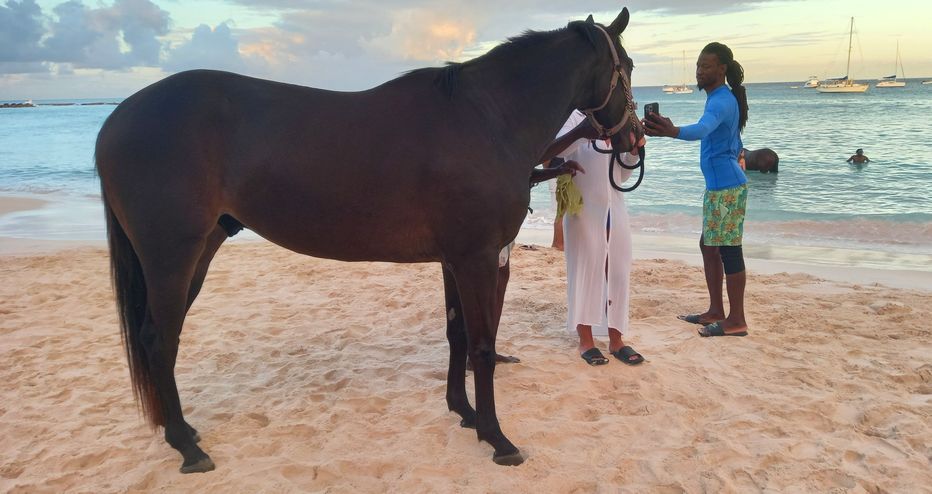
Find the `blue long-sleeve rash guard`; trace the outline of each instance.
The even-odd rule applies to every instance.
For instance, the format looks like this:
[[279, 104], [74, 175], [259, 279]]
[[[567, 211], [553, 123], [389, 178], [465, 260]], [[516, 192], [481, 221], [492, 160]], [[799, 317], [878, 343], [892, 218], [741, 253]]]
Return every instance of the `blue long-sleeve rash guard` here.
[[737, 159], [742, 144], [738, 130], [739, 122], [739, 110], [737, 101], [729, 88], [724, 84], [708, 94], [703, 116], [696, 124], [681, 127], [676, 138], [688, 141], [701, 140], [700, 165], [708, 190], [721, 190], [731, 188], [747, 182], [747, 177], [738, 164]]

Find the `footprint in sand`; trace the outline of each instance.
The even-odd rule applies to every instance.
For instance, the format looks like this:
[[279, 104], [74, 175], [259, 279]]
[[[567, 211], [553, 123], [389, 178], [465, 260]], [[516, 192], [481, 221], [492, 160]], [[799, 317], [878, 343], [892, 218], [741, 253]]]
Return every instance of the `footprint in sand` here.
[[270, 424], [270, 419], [266, 415], [259, 413], [250, 413], [246, 414], [246, 416], [258, 422], [259, 426], [264, 428]]

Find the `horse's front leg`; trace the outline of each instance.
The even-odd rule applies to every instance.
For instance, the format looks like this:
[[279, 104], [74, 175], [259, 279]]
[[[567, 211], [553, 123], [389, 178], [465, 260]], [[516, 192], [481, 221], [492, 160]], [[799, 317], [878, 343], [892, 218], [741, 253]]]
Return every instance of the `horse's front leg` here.
[[498, 260], [498, 250], [479, 253], [469, 258], [455, 261], [450, 266], [454, 275], [461, 300], [468, 338], [468, 355], [473, 364], [474, 370], [477, 420], [476, 425], [478, 438], [491, 444], [495, 450], [492, 460], [501, 465], [517, 465], [523, 463], [524, 459], [517, 448], [507, 439], [501, 430], [495, 411], [493, 378], [495, 363], [495, 303], [497, 295]]
[[443, 271], [447, 325], [447, 337], [450, 347], [450, 356], [448, 373], [446, 398], [449, 410], [454, 411], [462, 417], [461, 426], [469, 428], [476, 428], [476, 412], [469, 403], [465, 387], [465, 383], [467, 348], [467, 338], [461, 301], [454, 276], [445, 265]]

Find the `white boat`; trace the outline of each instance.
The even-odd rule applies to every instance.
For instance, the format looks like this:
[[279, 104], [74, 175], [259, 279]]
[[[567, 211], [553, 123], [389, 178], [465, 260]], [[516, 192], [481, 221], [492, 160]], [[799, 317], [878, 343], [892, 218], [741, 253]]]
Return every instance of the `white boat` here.
[[920, 84], [924, 85], [928, 85], [932, 84], [932, 80], [926, 80], [928, 81], [924, 81]]
[[897, 79], [898, 70], [905, 80], [905, 72], [903, 68], [897, 41], [897, 46], [894, 67], [894, 74], [883, 78], [875, 84], [875, 87], [879, 88], [883, 88], [906, 87], [906, 81]]
[[884, 88], [905, 87], [907, 82], [896, 80], [895, 76], [887, 76], [882, 79], [875, 84], [875, 87], [880, 88]]
[[808, 77], [807, 81], [804, 83], [803, 87], [806, 88], [810, 88], [814, 89], [814, 88], [818, 87], [821, 81], [820, 80], [817, 76], [812, 75]]
[[674, 94], [689, 94], [693, 93], [693, 89], [686, 85], [665, 85], [662, 89], [663, 93]]
[[849, 44], [845, 76], [840, 78], [834, 79], [827, 82], [820, 83], [816, 90], [821, 93], [864, 93], [869, 89], [869, 84], [855, 82], [849, 78], [850, 66], [850, 60], [852, 44], [853, 28], [854, 19], [852, 16], [849, 31]]
[[816, 88], [819, 93], [864, 93], [869, 89], [869, 84], [863, 83], [858, 83], [850, 80], [846, 77], [832, 80], [821, 84]]

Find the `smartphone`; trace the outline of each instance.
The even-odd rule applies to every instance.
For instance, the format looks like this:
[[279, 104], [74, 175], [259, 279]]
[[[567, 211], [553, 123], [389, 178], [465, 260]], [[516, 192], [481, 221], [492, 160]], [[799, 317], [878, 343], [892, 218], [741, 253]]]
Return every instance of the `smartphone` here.
[[643, 116], [646, 118], [649, 113], [655, 113], [659, 114], [659, 103], [655, 102], [649, 103], [644, 105], [644, 109]]

